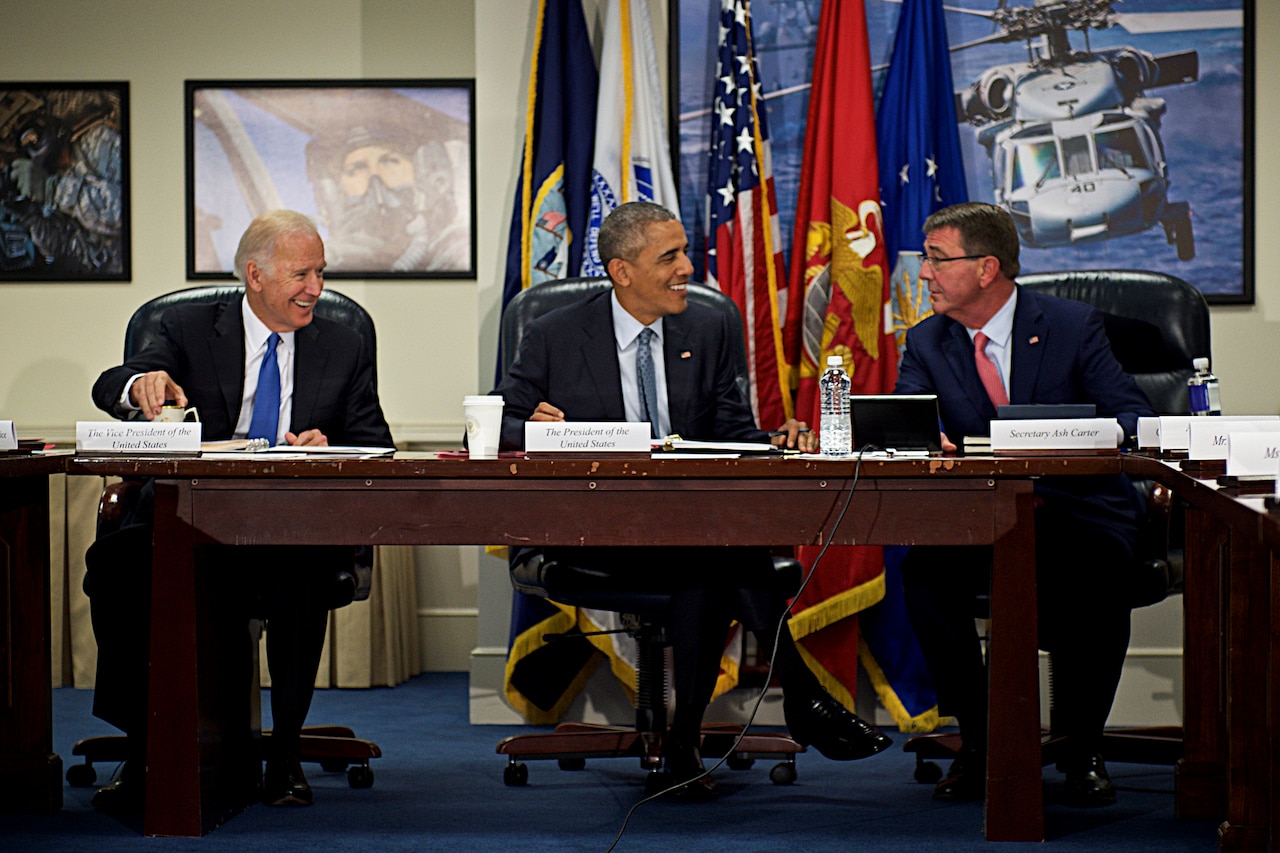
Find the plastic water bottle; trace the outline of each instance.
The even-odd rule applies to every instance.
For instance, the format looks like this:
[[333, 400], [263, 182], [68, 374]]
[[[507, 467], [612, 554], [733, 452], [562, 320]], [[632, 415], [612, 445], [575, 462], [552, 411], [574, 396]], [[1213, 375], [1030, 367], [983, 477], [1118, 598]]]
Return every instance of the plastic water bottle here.
[[819, 379], [820, 407], [820, 453], [827, 456], [846, 456], [851, 454], [851, 436], [849, 395], [851, 386], [849, 375], [844, 371], [842, 358], [836, 354], [827, 358], [827, 368]]
[[1219, 381], [1209, 370], [1209, 359], [1205, 357], [1194, 358], [1193, 363], [1196, 373], [1187, 380], [1191, 414], [1199, 416], [1221, 416]]

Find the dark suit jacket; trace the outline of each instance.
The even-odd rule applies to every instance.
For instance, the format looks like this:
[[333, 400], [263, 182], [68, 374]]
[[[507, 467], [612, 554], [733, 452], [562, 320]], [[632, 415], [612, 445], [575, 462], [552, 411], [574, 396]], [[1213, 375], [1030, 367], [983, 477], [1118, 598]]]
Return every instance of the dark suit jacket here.
[[[609, 291], [543, 315], [529, 325], [507, 375], [494, 392], [504, 397], [502, 449], [521, 449], [524, 443], [524, 423], [543, 400], [562, 409], [569, 421], [622, 421], [625, 417]], [[728, 342], [733, 331], [727, 317], [707, 307], [690, 302], [685, 312], [663, 318], [664, 358], [671, 429], [686, 439], [768, 441], [768, 435], [756, 427], [749, 403], [737, 381], [737, 371]]]
[[[116, 405], [130, 376], [154, 370], [165, 369], [186, 392], [190, 404], [198, 408], [204, 440], [231, 439], [239, 415], [244, 383], [244, 333], [240, 301], [225, 303], [177, 306], [165, 312], [156, 342], [137, 353], [123, 365], [105, 371], [93, 386], [93, 399], [101, 409], [119, 418], [128, 414]], [[311, 323], [296, 332], [291, 432], [320, 429], [332, 443], [392, 447], [390, 431], [381, 410], [373, 380], [373, 365], [369, 362], [356, 331], [317, 316]]]
[[[1155, 415], [1149, 402], [1133, 378], [1124, 372], [1111, 351], [1100, 313], [1090, 305], [1020, 289], [1014, 316], [1008, 398], [1015, 404], [1095, 403], [1099, 417], [1116, 417], [1127, 437], [1136, 435], [1137, 417]], [[973, 345], [963, 325], [947, 317], [935, 314], [909, 330], [895, 393], [937, 393], [943, 429], [957, 444], [966, 436], [989, 436], [990, 422], [997, 414], [977, 374]], [[1037, 485], [1037, 492], [1083, 520], [1101, 523], [1129, 538], [1128, 532], [1142, 506], [1128, 481], [1121, 478], [1052, 478]]]

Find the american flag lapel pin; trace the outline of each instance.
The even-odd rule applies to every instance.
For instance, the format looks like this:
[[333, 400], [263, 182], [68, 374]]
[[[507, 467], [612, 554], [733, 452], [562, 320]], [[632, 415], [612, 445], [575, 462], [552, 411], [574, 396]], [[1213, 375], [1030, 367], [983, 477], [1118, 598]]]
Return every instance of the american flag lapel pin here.
[[691, 358], [691, 351], [683, 351], [679, 354], [681, 359], [687, 359]]
[[1033, 336], [1028, 340], [1029, 345], [1033, 345], [1037, 344], [1040, 340], [1038, 336]]

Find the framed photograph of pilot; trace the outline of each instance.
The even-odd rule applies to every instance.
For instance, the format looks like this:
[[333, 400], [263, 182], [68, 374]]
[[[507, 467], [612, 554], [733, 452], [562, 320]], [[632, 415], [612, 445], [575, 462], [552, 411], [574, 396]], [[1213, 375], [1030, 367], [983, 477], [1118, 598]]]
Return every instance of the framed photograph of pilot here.
[[187, 275], [189, 279], [230, 278], [238, 239], [253, 218], [268, 209], [289, 208], [312, 216], [326, 244], [327, 278], [400, 279], [473, 278], [476, 271], [474, 81], [469, 79], [437, 80], [277, 81], [189, 81], [185, 82]]
[[127, 82], [58, 82], [52, 83], [0, 82], [0, 282], [89, 281], [127, 281], [131, 279], [129, 181], [129, 87]]
[[[968, 199], [999, 204], [1011, 213], [1020, 230], [1022, 269], [1028, 273], [1097, 269], [1147, 269], [1185, 279], [1213, 304], [1254, 303], [1253, 224], [1253, 0], [1066, 0], [950, 0], [942, 12], [951, 80], [942, 79], [927, 47], [919, 47], [913, 80], [924, 81], [917, 101], [947, 92], [953, 101]], [[791, 243], [821, 0], [754, 0], [751, 9], [763, 101], [767, 104], [773, 168], [784, 244]], [[705, 207], [707, 161], [718, 30], [715, 9], [692, 0], [669, 0], [677, 29], [680, 202], [696, 253], [703, 226], [693, 221]], [[895, 0], [864, 0], [875, 106], [893, 62], [896, 31], [907, 6]]]

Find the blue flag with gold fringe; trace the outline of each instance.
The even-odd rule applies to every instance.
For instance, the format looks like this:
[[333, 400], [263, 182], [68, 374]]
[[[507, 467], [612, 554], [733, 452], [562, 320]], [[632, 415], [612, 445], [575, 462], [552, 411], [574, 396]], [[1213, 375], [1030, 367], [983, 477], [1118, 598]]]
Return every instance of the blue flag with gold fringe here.
[[[922, 226], [927, 216], [940, 208], [968, 200], [955, 112], [948, 44], [941, 0], [905, 0], [898, 19], [892, 56], [877, 112], [877, 140], [885, 243], [893, 270], [891, 288], [895, 332], [900, 351], [907, 329], [932, 312], [919, 273], [923, 243]], [[861, 658], [883, 703], [904, 731], [929, 731], [939, 723], [933, 681], [909, 623], [903, 598], [900, 566], [906, 548], [885, 547], [885, 598], [861, 614]]]
[[[591, 182], [598, 76], [580, 0], [540, 0], [530, 69], [524, 147], [511, 224], [502, 308], [521, 290], [539, 282], [575, 276], [580, 272], [591, 202]], [[577, 621], [574, 613], [537, 598], [514, 592], [509, 647], [504, 692], [511, 705], [533, 723], [545, 723], [557, 720], [601, 657], [586, 639], [567, 640], [548, 645], [542, 641], [543, 634], [572, 632]], [[500, 381], [505, 358], [499, 351], [496, 372]]]

